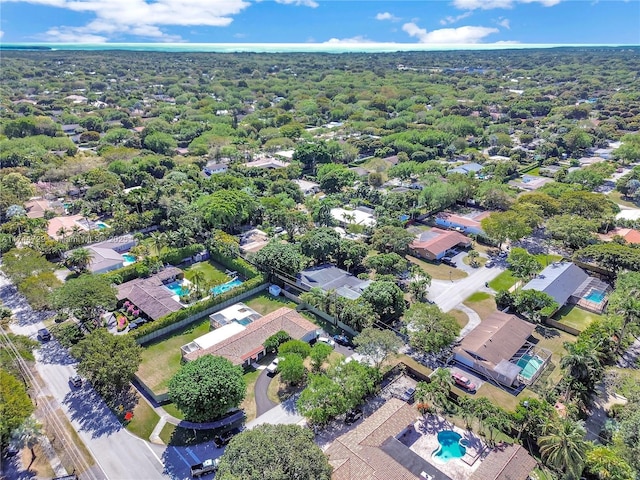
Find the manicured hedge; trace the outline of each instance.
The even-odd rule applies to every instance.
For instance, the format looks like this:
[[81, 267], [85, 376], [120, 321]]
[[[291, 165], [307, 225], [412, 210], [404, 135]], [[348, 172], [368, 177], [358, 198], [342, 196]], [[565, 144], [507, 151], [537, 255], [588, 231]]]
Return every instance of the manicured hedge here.
[[154, 321], [142, 325], [137, 329], [133, 330], [128, 334], [137, 339], [155, 331], [198, 314], [245, 292], [257, 287], [267, 280], [261, 275], [257, 275], [235, 288], [217, 296], [212, 296], [205, 300], [198, 302], [191, 306], [172, 313]]
[[196, 243], [196, 244], [189, 245], [181, 248], [174, 248], [170, 249], [165, 252], [161, 253], [160, 260], [165, 264], [170, 264], [176, 266], [180, 264], [183, 260], [187, 258], [195, 255], [205, 250], [204, 245]]
[[231, 258], [224, 256], [216, 252], [211, 252], [210, 255], [211, 259], [226, 267], [227, 269], [238, 272], [244, 279], [251, 279], [260, 274], [257, 268], [245, 260], [239, 257]]

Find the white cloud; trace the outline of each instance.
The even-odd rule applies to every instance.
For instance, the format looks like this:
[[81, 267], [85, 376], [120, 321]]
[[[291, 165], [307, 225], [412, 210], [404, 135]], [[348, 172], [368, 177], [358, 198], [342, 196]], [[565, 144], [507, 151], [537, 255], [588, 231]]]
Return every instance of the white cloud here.
[[473, 44], [478, 42], [488, 35], [500, 32], [495, 28], [476, 26], [466, 26], [455, 28], [447, 28], [436, 30], [430, 32], [414, 23], [410, 22], [403, 25], [402, 29], [410, 36], [417, 38], [420, 43], [439, 44]]
[[393, 21], [398, 21], [399, 19], [400, 18], [388, 12], [381, 12], [383, 13], [378, 13], [375, 18], [378, 20], [382, 21], [386, 20]]
[[0, 40], [4, 35], [4, 31], [0, 30]]
[[355, 37], [340, 39], [336, 38], [332, 38], [323, 43], [332, 45], [339, 44], [343, 44], [374, 43], [365, 37], [361, 36], [355, 36]]
[[277, 3], [290, 5], [301, 6], [305, 6], [309, 7], [314, 8], [318, 7], [319, 5], [316, 1], [312, 0], [275, 0], [276, 2]]
[[442, 25], [446, 25], [455, 23], [459, 21], [472, 15], [472, 11], [468, 11], [456, 16], [448, 16], [440, 20], [440, 24]]
[[512, 7], [517, 3], [539, 3], [544, 6], [548, 7], [556, 5], [564, 0], [453, 0], [453, 4], [456, 8], [464, 10], [474, 10], [478, 9], [487, 10], [499, 8], [507, 9]]
[[49, 40], [73, 42], [97, 42], [104, 41], [119, 34], [131, 34], [163, 41], [177, 41], [179, 37], [168, 35], [161, 30], [161, 26], [205, 26], [222, 27], [227, 26], [233, 21], [233, 17], [251, 5], [247, 0], [87, 0], [3, 0], [7, 1], [25, 1], [29, 3], [52, 6], [78, 12], [94, 14], [95, 18], [86, 25], [78, 27], [59, 26], [50, 29], [45, 35]]
[[496, 23], [500, 26], [507, 29], [510, 29], [510, 20], [506, 18], [500, 18], [498, 22]]

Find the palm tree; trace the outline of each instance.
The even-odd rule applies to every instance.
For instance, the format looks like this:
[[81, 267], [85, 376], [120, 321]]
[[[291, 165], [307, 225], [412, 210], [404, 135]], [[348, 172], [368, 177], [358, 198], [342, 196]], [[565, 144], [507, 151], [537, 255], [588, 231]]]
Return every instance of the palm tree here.
[[474, 417], [474, 400], [467, 396], [460, 396], [458, 399], [458, 412], [459, 414], [465, 422], [466, 429], [470, 429], [472, 421]]
[[191, 281], [195, 284], [196, 288], [197, 291], [200, 292], [201, 288], [200, 288], [205, 280], [206, 279], [205, 275], [203, 271], [199, 269], [195, 269], [192, 276]]
[[150, 242], [154, 248], [158, 257], [162, 248], [166, 243], [166, 237], [163, 233], [157, 232], [152, 232], [150, 235]]
[[470, 265], [475, 268], [476, 267], [478, 266], [478, 262], [477, 260], [479, 256], [479, 254], [476, 250], [472, 250], [468, 253], [468, 257], [470, 261]]
[[561, 419], [548, 425], [546, 434], [538, 439], [538, 443], [541, 455], [543, 459], [548, 465], [565, 474], [566, 478], [573, 479], [579, 478], [584, 466], [586, 455], [589, 445], [584, 439], [586, 432], [584, 428], [581, 424], [570, 419]]
[[409, 283], [408, 288], [410, 293], [415, 301], [423, 301], [427, 296], [427, 292], [426, 290], [431, 284], [432, 277], [427, 273], [421, 272], [421, 273], [412, 277]]
[[567, 370], [571, 377], [588, 386], [593, 386], [598, 379], [602, 371], [602, 367], [595, 348], [588, 342], [582, 342], [570, 343], [566, 342], [564, 346], [568, 354], [561, 358], [560, 367]]
[[56, 236], [63, 240], [64, 240], [65, 237], [67, 232], [65, 228], [64, 227], [60, 227], [56, 232]]
[[42, 437], [42, 427], [32, 415], [24, 421], [22, 425], [15, 430], [12, 435], [17, 446], [21, 448], [26, 447], [30, 449], [32, 456], [28, 469], [29, 469], [35, 460], [36, 456], [34, 449], [38, 443], [40, 435]]
[[86, 270], [92, 259], [92, 256], [89, 250], [85, 248], [79, 248], [74, 250], [73, 250], [67, 258], [66, 263], [69, 267], [75, 270], [79, 273], [83, 272]]
[[628, 325], [635, 323], [640, 322], [640, 290], [634, 287], [628, 294], [620, 304], [616, 313], [621, 315], [623, 321], [618, 338], [618, 349], [619, 349], [624, 339]]

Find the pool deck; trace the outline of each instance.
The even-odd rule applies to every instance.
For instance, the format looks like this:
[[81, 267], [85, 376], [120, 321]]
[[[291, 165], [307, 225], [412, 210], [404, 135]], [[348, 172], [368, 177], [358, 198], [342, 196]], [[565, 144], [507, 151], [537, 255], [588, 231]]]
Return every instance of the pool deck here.
[[[402, 435], [398, 439], [411, 450], [454, 480], [467, 480], [470, 476], [480, 465], [479, 459], [485, 449], [485, 445], [477, 435], [470, 431], [461, 429], [441, 417], [434, 415], [428, 415], [418, 421]], [[460, 434], [466, 442], [466, 453], [461, 459], [452, 459], [445, 463], [441, 463], [433, 459], [432, 455], [440, 446], [437, 437], [438, 433], [444, 430], [452, 430]]]

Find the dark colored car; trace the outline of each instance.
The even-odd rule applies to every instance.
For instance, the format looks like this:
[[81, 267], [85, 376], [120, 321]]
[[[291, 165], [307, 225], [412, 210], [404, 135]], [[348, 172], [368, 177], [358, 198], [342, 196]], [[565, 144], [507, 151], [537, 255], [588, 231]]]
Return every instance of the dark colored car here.
[[363, 417], [363, 412], [360, 408], [356, 408], [346, 413], [345, 424], [350, 425], [354, 423], [358, 420]]
[[226, 445], [230, 442], [233, 437], [242, 431], [242, 427], [237, 427], [218, 435], [216, 435], [213, 440], [217, 448], [221, 448], [221, 447]]
[[69, 381], [74, 387], [79, 388], [82, 386], [82, 380], [80, 376], [76, 374], [69, 377]]
[[455, 262], [452, 260], [448, 258], [443, 258], [441, 262], [447, 265], [455, 268], [457, 266]]
[[47, 341], [51, 340], [51, 335], [47, 328], [41, 328], [43, 329], [39, 329], [37, 334], [39, 339], [43, 341]]
[[337, 344], [348, 347], [352, 347], [353, 345], [350, 339], [344, 335], [334, 335], [333, 339]]

